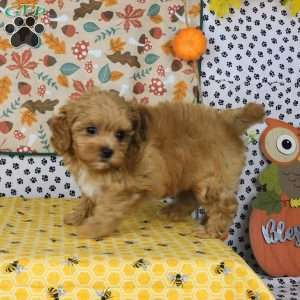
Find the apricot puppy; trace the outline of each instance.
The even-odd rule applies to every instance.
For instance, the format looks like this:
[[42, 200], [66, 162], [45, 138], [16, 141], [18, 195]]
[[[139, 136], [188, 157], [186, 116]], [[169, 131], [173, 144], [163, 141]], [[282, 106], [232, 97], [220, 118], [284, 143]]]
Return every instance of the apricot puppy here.
[[207, 211], [207, 221], [200, 232], [202, 237], [224, 238], [238, 208], [234, 193], [237, 188], [241, 171], [245, 160], [245, 147], [240, 137], [248, 127], [263, 120], [264, 114], [263, 106], [251, 103], [242, 108], [219, 112], [207, 106], [179, 103], [162, 103], [156, 106], [145, 106], [126, 101], [115, 92], [106, 92], [96, 89], [85, 94], [76, 102], [70, 102], [61, 108], [59, 114], [48, 121], [53, 133], [51, 141], [57, 153], [63, 156], [65, 162], [81, 189], [82, 197], [78, 206], [69, 214], [65, 216], [65, 224], [79, 225], [80, 235], [90, 238], [98, 238], [109, 235], [115, 230], [123, 218], [127, 216], [129, 211], [145, 201], [176, 195], [178, 201], [165, 209], [164, 213], [175, 219], [188, 214], [201, 204]]

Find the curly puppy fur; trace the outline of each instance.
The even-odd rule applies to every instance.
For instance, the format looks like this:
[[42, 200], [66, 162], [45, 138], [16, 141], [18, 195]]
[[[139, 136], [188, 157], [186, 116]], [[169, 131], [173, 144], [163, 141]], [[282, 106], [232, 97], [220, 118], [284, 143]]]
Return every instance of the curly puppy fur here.
[[245, 159], [245, 147], [240, 137], [248, 127], [263, 120], [264, 114], [263, 106], [251, 103], [240, 109], [235, 109], [219, 112], [207, 106], [178, 103], [162, 103], [156, 106], [144, 106], [131, 102], [127, 102], [115, 92], [105, 92], [95, 89], [91, 92], [84, 94], [78, 102], [70, 102], [61, 108], [58, 115], [48, 121], [53, 133], [51, 141], [57, 153], [63, 156], [66, 165], [74, 176], [82, 191], [82, 198], [77, 208], [65, 217], [65, 224], [79, 225], [79, 232], [83, 237], [98, 238], [109, 235], [115, 230], [123, 218], [127, 216], [128, 212], [143, 202], [168, 196], [177, 196], [177, 202], [165, 209], [164, 213], [175, 219], [186, 215], [200, 205], [207, 210], [207, 220], [200, 232], [202, 237], [211, 237], [224, 238], [237, 210], [237, 202], [234, 194], [236, 190]]

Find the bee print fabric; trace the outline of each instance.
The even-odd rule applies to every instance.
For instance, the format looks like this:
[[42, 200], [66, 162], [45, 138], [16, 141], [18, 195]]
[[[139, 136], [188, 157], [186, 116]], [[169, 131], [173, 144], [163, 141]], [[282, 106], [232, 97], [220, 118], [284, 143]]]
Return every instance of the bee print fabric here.
[[2, 198], [0, 208], [0, 225], [2, 232], [0, 239], [0, 300], [28, 300], [53, 299], [57, 300], [132, 299], [140, 300], [151, 299], [168, 299], [172, 300], [197, 299], [209, 300], [218, 299], [234, 300], [250, 299], [254, 295], [257, 299], [268, 300], [274, 299], [261, 280], [242, 259], [221, 241], [212, 239], [201, 240], [192, 233], [199, 224], [190, 219], [179, 223], [172, 223], [162, 220], [157, 213], [162, 204], [145, 207], [138, 216], [130, 216], [113, 236], [97, 240], [78, 239], [76, 227], [63, 226], [63, 215], [76, 204], [76, 200], [50, 199], [46, 201], [39, 199], [13, 198]]
[[[132, 1], [110, 0], [89, 0], [79, 1], [73, 0], [19, 1], [0, 1], [0, 55], [0, 152], [37, 153], [48, 153], [54, 151], [49, 144], [49, 129], [47, 121], [59, 107], [68, 101], [78, 101], [80, 95], [96, 86], [106, 90], [117, 90], [127, 99], [135, 98], [139, 103], [152, 104], [161, 101], [180, 102], [185, 101], [196, 102], [199, 95], [197, 87], [198, 81], [195, 70], [197, 64], [191, 64], [175, 58], [172, 54], [170, 41], [178, 30], [186, 26], [186, 15], [189, 25], [200, 25], [200, 1], [196, 0], [187, 1], [185, 6], [182, 0], [159, 1], [139, 0]], [[28, 13], [24, 15], [24, 4]]]

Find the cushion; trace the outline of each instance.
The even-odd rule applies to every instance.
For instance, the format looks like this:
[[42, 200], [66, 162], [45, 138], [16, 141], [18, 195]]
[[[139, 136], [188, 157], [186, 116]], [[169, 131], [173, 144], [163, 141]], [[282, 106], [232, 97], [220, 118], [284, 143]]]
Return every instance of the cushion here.
[[[126, 219], [117, 233], [110, 237], [99, 240], [78, 239], [75, 227], [63, 225], [63, 214], [71, 209], [76, 204], [76, 200], [47, 199], [49, 200], [36, 199], [28, 200], [24, 198], [2, 198], [0, 208], [0, 225], [2, 232], [0, 239], [0, 260], [1, 264], [0, 283], [0, 299], [16, 299], [29, 300], [46, 299], [47, 295], [52, 299], [98, 299], [106, 293], [107, 299], [228, 299], [250, 299], [249, 296], [254, 295], [264, 300], [274, 299], [261, 280], [242, 259], [221, 241], [214, 239], [199, 239], [193, 233], [199, 224], [189, 218], [183, 222], [173, 223], [163, 219], [158, 213], [161, 204], [144, 207], [138, 216], [131, 216]], [[54, 294], [60, 295], [55, 298]]]

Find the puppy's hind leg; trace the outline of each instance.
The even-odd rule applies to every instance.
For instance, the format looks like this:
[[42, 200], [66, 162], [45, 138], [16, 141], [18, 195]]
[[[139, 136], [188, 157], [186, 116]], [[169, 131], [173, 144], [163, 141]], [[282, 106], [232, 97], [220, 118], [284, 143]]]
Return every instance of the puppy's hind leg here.
[[224, 190], [214, 182], [210, 182], [212, 183], [207, 187], [200, 186], [197, 190], [196, 195], [198, 200], [201, 205], [205, 208], [207, 216], [207, 221], [205, 225], [200, 228], [199, 233], [199, 237], [208, 238], [214, 238], [225, 239], [228, 233], [229, 228], [233, 221], [235, 215], [237, 211], [238, 204], [233, 191], [227, 190], [229, 191]]
[[165, 207], [161, 210], [162, 213], [167, 216], [170, 220], [174, 221], [178, 221], [186, 217], [194, 211], [199, 205], [199, 204], [193, 192], [191, 191], [184, 191], [175, 196], [175, 203], [173, 203]]

